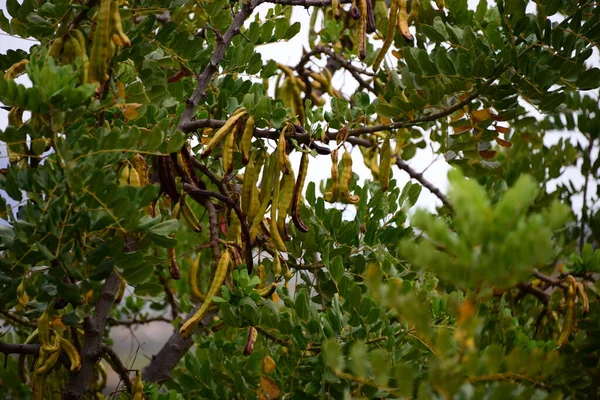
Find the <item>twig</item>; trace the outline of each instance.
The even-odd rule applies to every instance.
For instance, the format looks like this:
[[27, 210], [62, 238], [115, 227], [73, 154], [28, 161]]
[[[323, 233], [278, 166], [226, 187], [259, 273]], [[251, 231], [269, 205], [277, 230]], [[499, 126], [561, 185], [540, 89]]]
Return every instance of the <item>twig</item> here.
[[550, 300], [550, 294], [533, 285], [530, 283], [521, 283], [517, 285], [521, 292], [531, 294], [538, 298], [544, 305], [548, 304]]
[[124, 365], [115, 351], [109, 346], [104, 344], [100, 347], [105, 356], [109, 358], [110, 364], [116, 373], [120, 376], [121, 380], [125, 385], [128, 392], [131, 393], [132, 387], [131, 381], [129, 377], [129, 371]]
[[157, 275], [165, 293], [165, 297], [171, 308], [171, 315], [174, 320], [178, 317], [178, 309], [177, 305], [176, 300], [169, 286], [170, 281], [162, 274], [158, 268], [155, 268], [155, 274]]
[[424, 178], [423, 174], [416, 171], [409, 166], [403, 159], [397, 158], [396, 165], [402, 170], [408, 173], [410, 177], [416, 180], [433, 194], [440, 199], [445, 206], [452, 211], [453, 209], [452, 205], [447, 197], [434, 185], [429, 181]]
[[291, 344], [290, 343], [284, 339], [279, 338], [260, 326], [255, 326], [258, 332], [259, 332], [269, 339], [275, 343], [280, 344], [278, 345], [288, 346]]
[[242, 233], [246, 241], [246, 265], [249, 273], [251, 273], [253, 269], [252, 243], [250, 237], [250, 230], [245, 217], [237, 204], [229, 198], [220, 194], [206, 190], [200, 189], [188, 183], [184, 183], [183, 188], [193, 199], [199, 202], [204, 201], [203, 199], [207, 197], [214, 197], [228, 204], [235, 212], [241, 224]]
[[84, 340], [81, 351], [82, 366], [80, 370], [73, 373], [65, 391], [63, 399], [68, 400], [82, 399], [88, 389], [90, 377], [97, 362], [102, 356], [103, 333], [117, 292], [121, 283], [117, 274], [113, 271], [105, 282], [95, 307], [95, 313], [93, 317], [86, 317], [84, 321]]
[[535, 277], [549, 284], [549, 285], [556, 286], [563, 288], [565, 288], [564, 284], [563, 283], [560, 279], [549, 276], [544, 274], [540, 272], [536, 269], [534, 269], [532, 273]]
[[192, 157], [192, 162], [195, 168], [197, 168], [203, 174], [208, 177], [211, 182], [215, 185], [221, 194], [225, 196], [229, 196], [228, 190], [226, 188], [221, 179], [218, 178], [209, 168], [194, 157]]
[[[587, 214], [588, 210], [586, 200], [587, 200], [587, 196], [589, 181], [591, 171], [591, 167], [585, 177], [584, 185], [583, 190], [583, 199], [581, 220], [580, 231], [580, 239], [579, 246], [580, 254], [583, 250], [585, 239], [585, 224], [587, 220]], [[587, 155], [590, 166], [592, 164], [591, 155], [594, 144], [594, 141], [591, 136], [588, 136], [589, 144], [587, 150]]]
[[112, 319], [108, 319], [108, 324], [112, 326], [128, 326], [148, 324], [155, 322], [161, 322], [172, 323], [174, 320], [163, 317], [151, 317], [153, 318], [140, 319], [136, 319], [125, 321], [120, 321]]
[[8, 319], [19, 324], [30, 327], [37, 327], [37, 324], [33, 322], [27, 321], [9, 313], [7, 310], [0, 309], [0, 314], [7, 318]]
[[346, 69], [359, 84], [359, 87], [368, 90], [376, 95], [375, 89], [362, 78], [361, 74], [366, 72], [354, 66], [351, 62], [344, 58], [339, 55], [330, 49], [322, 46], [318, 46], [314, 49], [328, 56], [337, 60], [344, 69]]

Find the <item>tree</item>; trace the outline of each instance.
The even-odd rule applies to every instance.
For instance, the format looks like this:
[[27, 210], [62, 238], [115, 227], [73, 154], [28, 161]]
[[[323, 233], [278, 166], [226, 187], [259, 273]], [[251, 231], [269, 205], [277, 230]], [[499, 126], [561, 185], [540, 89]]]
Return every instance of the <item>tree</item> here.
[[[596, 1], [480, 1], [473, 12], [464, 0], [443, 2], [347, 0], [144, 1], [90, 0], [84, 2], [7, 0], [9, 18], [0, 14], [0, 29], [10, 35], [38, 40], [28, 51], [9, 51], [1, 56], [0, 100], [9, 110], [9, 124], [0, 135], [7, 148], [9, 165], [1, 173], [0, 277], [1, 351], [6, 358], [0, 385], [5, 398], [63, 399], [102, 398], [108, 369], [122, 380], [110, 398], [134, 399], [253, 398], [595, 398], [600, 396], [600, 311], [598, 300], [600, 264], [599, 159], [600, 111], [597, 100], [600, 70], [585, 63], [598, 61], [600, 10]], [[174, 332], [142, 370], [132, 371], [107, 338], [111, 327], [144, 325], [154, 321], [170, 321]], [[308, 46], [297, 66], [262, 59], [255, 47], [291, 39], [299, 33], [301, 24], [289, 22], [295, 5], [311, 10]], [[452, 166], [447, 194], [410, 166], [410, 160], [428, 144]], [[307, 165], [317, 159], [331, 159], [331, 177], [320, 186], [305, 184]], [[412, 210], [423, 187], [441, 200], [437, 210]], [[362, 159], [373, 175], [360, 186], [351, 166]], [[343, 73], [359, 84], [353, 94], [333, 83]], [[401, 187], [389, 175], [393, 167], [408, 173], [412, 181]], [[551, 144], [548, 134], [563, 129], [565, 137]], [[14, 82], [20, 74], [29, 77], [30, 87]], [[301, 155], [300, 166], [289, 159]]]

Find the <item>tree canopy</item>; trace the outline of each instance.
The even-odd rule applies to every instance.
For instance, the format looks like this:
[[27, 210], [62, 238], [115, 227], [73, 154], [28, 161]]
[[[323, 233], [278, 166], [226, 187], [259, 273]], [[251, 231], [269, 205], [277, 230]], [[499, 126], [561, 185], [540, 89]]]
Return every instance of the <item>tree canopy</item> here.
[[[6, 0], [7, 14], [0, 12], [0, 28], [7, 35], [36, 40], [29, 50], [10, 50], [0, 56], [0, 100], [8, 114], [8, 124], [0, 133], [6, 157], [0, 176], [0, 351], [6, 358], [0, 373], [0, 394], [7, 399], [348, 399], [352, 398], [427, 399], [567, 399], [600, 397], [600, 210], [600, 131], [599, 86], [600, 6], [593, 0], [503, 0], [470, 4], [465, 0], [200, 0]], [[156, 324], [171, 324], [172, 334], [153, 355], [140, 344], [139, 364], [123, 357], [108, 334], [117, 327], [153, 329]], [[308, 33], [297, 64], [289, 66], [260, 54], [258, 46], [291, 41], [303, 28], [291, 15], [307, 10]], [[410, 163], [428, 147], [450, 167], [448, 191], [436, 186]], [[329, 178], [315, 185], [308, 166], [318, 160], [327, 162]], [[415, 205], [423, 189], [440, 200], [436, 209], [418, 209]], [[352, 167], [364, 163], [371, 175], [362, 181]], [[403, 186], [392, 177], [394, 168], [411, 177]], [[106, 384], [109, 374], [117, 376], [118, 385]], [[343, 85], [341, 75], [357, 85]]]

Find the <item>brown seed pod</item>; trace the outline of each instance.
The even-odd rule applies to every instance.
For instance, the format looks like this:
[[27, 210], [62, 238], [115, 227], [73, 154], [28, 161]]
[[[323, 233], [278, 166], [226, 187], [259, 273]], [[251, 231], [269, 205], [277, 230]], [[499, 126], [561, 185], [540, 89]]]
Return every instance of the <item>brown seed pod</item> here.
[[258, 334], [258, 331], [253, 326], [249, 327], [247, 339], [243, 352], [245, 356], [248, 356], [252, 354], [254, 349], [254, 345], [255, 345]]
[[157, 161], [156, 166], [158, 170], [159, 180], [161, 186], [161, 190], [169, 196], [174, 202], [178, 202], [180, 197], [176, 187], [175, 177], [173, 171], [172, 162], [170, 156], [167, 155], [163, 156], [162, 155], [157, 157]]

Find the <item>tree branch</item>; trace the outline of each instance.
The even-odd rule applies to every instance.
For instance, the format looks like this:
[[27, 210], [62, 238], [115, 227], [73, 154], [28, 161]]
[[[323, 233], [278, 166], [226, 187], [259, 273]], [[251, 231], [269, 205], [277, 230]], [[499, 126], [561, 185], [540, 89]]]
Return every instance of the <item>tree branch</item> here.
[[[192, 338], [183, 339], [179, 333], [178, 327], [159, 351], [158, 353], [153, 356], [150, 364], [145, 367], [142, 372], [143, 381], [162, 383], [170, 378], [171, 372], [194, 343]], [[209, 313], [201, 322], [199, 326], [204, 327], [213, 319], [213, 313]], [[198, 307], [189, 314], [188, 319], [197, 311]]]
[[[189, 121], [179, 128], [184, 132], [191, 132], [199, 129], [206, 128], [218, 129], [224, 125], [227, 121], [226, 120], [206, 119]], [[275, 129], [264, 129], [254, 128], [254, 137], [268, 139], [276, 141], [279, 139], [280, 131]], [[286, 138], [295, 140], [300, 144], [309, 144], [313, 139], [308, 133], [304, 134], [296, 132], [291, 132]], [[346, 141], [351, 144], [366, 147], [370, 147], [374, 144], [370, 141], [362, 138], [354, 137], [347, 137]], [[326, 135], [327, 140], [336, 140], [339, 132], [327, 132]], [[198, 161], [193, 164], [199, 168], [198, 165], [201, 163]]]
[[103, 353], [108, 359], [109, 363], [115, 372], [120, 376], [121, 380], [125, 385], [128, 392], [131, 393], [132, 388], [132, 384], [129, 375], [129, 371], [124, 365], [115, 351], [110, 346], [103, 344], [101, 347]]
[[37, 327], [37, 324], [33, 322], [27, 321], [9, 313], [8, 310], [6, 310], [0, 309], [0, 314], [2, 315], [9, 320], [10, 320], [19, 324], [30, 327]]
[[188, 122], [192, 120], [196, 109], [206, 94], [206, 90], [213, 76], [218, 70], [219, 64], [223, 59], [226, 50], [229, 46], [233, 38], [238, 34], [246, 19], [251, 15], [253, 11], [263, 0], [252, 0], [247, 2], [243, 2], [240, 10], [233, 18], [231, 25], [223, 35], [217, 38], [217, 42], [214, 51], [208, 64], [200, 75], [195, 89], [192, 95], [187, 101], [186, 107], [180, 119], [179, 126], [180, 129]]
[[417, 180], [420, 184], [426, 188], [433, 194], [440, 199], [445, 206], [451, 210], [453, 210], [452, 205], [447, 197], [434, 185], [429, 181], [424, 178], [423, 174], [416, 171], [407, 164], [403, 159], [397, 158], [396, 165], [402, 170], [408, 173], [411, 178]]
[[65, 394], [62, 399], [69, 400], [82, 399], [88, 389], [89, 381], [95, 365], [100, 359], [103, 353], [102, 346], [103, 336], [104, 332], [116, 294], [120, 285], [120, 280], [117, 274], [113, 271], [105, 282], [95, 307], [95, 313], [92, 318], [88, 317], [84, 320], [84, 329], [85, 333], [84, 340], [81, 351], [82, 365], [80, 370], [72, 374], [69, 382], [65, 390]]

